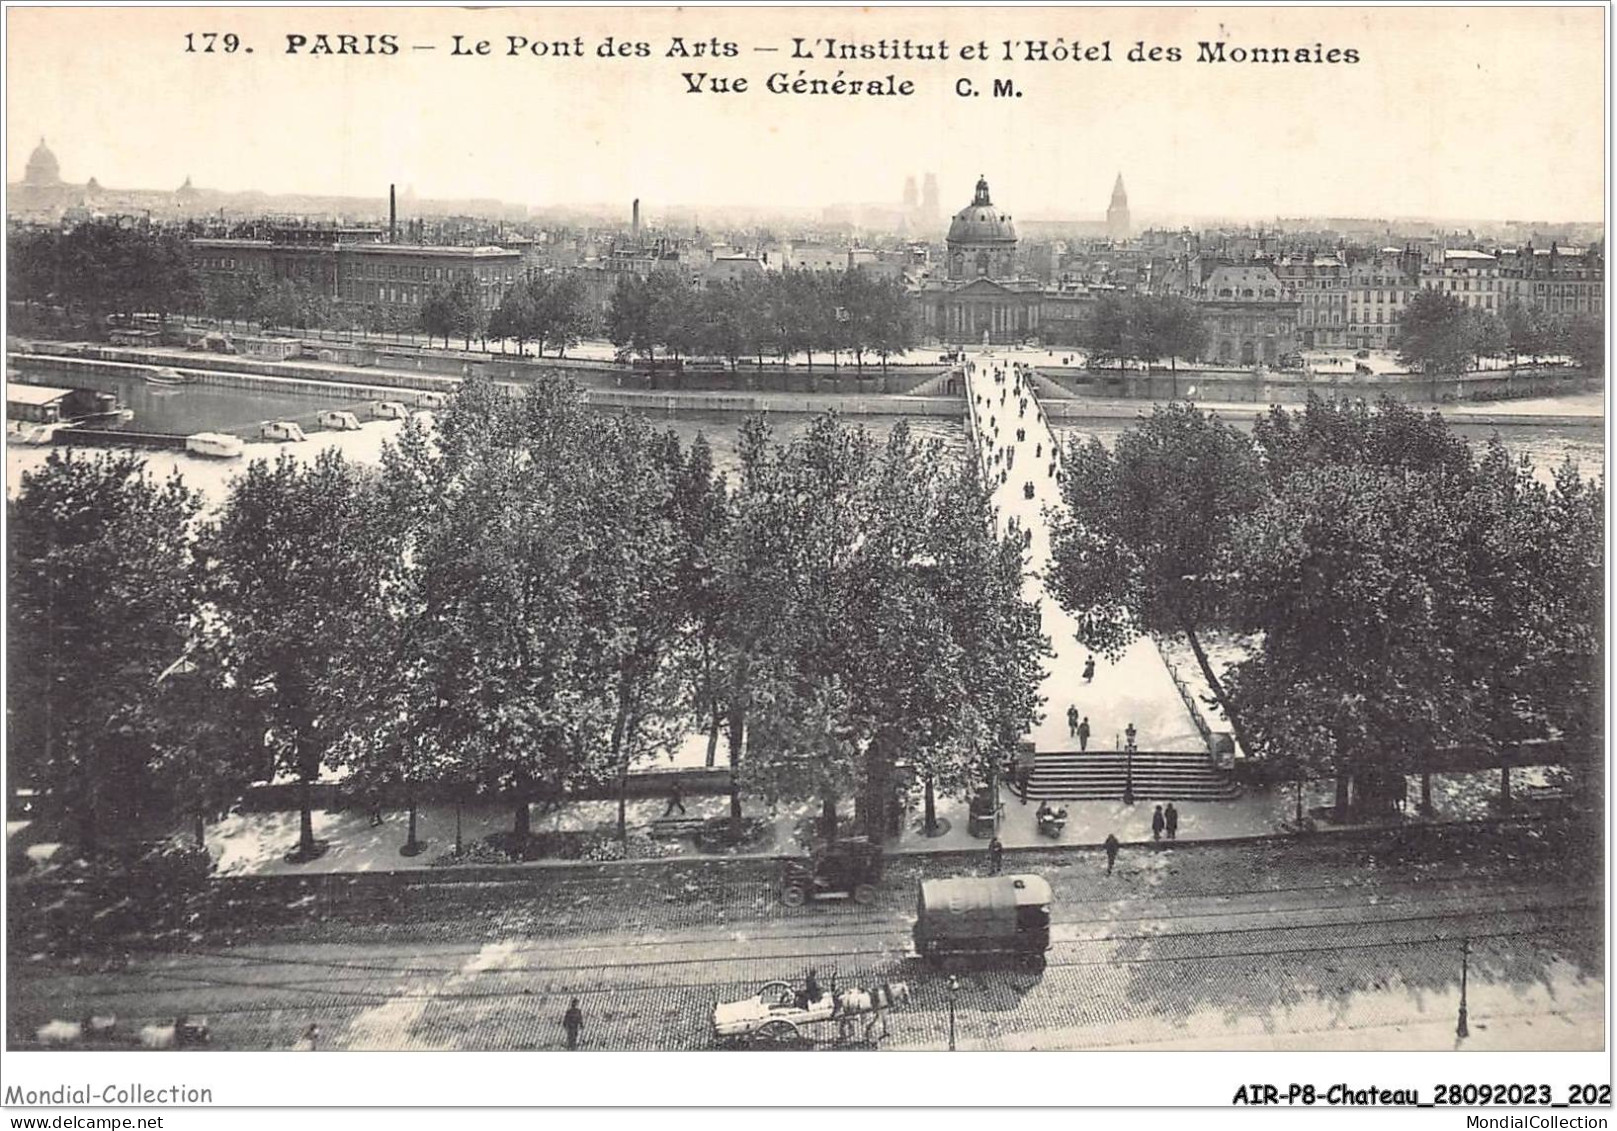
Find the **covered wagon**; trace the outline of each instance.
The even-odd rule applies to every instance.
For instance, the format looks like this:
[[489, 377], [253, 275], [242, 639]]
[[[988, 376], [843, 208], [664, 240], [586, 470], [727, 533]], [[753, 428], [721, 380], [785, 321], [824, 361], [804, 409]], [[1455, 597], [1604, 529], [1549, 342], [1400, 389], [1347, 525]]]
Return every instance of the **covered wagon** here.
[[918, 913], [913, 933], [916, 952], [929, 962], [940, 963], [952, 956], [1004, 956], [1035, 965], [1042, 964], [1050, 942], [1051, 887], [1043, 878], [1032, 873], [989, 877], [962, 877], [923, 880], [920, 886]]

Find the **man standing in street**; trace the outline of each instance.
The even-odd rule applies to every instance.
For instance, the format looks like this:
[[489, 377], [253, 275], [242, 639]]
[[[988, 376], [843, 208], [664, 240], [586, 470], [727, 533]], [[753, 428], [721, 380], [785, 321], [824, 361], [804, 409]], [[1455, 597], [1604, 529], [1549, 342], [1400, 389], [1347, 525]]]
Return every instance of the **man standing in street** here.
[[1179, 815], [1172, 802], [1169, 802], [1164, 810], [1164, 814], [1166, 836], [1168, 840], [1175, 840], [1178, 826]]
[[1076, 734], [1078, 738], [1081, 752], [1087, 751], [1087, 742], [1090, 736], [1090, 725], [1086, 715], [1076, 728]]
[[578, 997], [573, 997], [561, 1023], [566, 1033], [566, 1045], [568, 1050], [577, 1050], [583, 1020]]
[[989, 843], [990, 872], [992, 876], [1000, 874], [1004, 849], [1002, 844], [996, 835]]
[[1104, 848], [1107, 859], [1107, 875], [1112, 874], [1120, 846], [1115, 834], [1109, 833], [1104, 843]]
[[1079, 715], [1075, 705], [1069, 705], [1067, 713], [1067, 720], [1069, 724], [1069, 737], [1076, 737], [1078, 732]]
[[1153, 841], [1160, 841], [1165, 827], [1165, 817], [1162, 806], [1158, 804], [1155, 808], [1152, 819], [1152, 825]]

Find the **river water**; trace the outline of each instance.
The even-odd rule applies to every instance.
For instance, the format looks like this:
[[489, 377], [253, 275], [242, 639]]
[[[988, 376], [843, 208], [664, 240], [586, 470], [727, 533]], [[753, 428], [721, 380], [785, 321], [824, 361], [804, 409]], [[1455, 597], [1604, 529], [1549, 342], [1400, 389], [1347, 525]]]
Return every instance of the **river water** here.
[[[205, 386], [163, 387], [128, 378], [74, 378], [71, 383], [117, 393], [136, 415], [126, 427], [136, 431], [187, 434], [199, 431], [227, 431], [248, 439], [246, 458], [272, 458], [283, 449], [304, 456], [333, 445], [352, 458], [369, 462], [378, 459], [382, 446], [401, 427], [394, 421], [368, 421], [358, 433], [319, 432], [314, 423], [320, 411], [361, 408], [357, 403], [288, 393]], [[1527, 457], [1542, 478], [1564, 459], [1571, 458], [1587, 476], [1603, 475], [1605, 454], [1603, 421], [1592, 420], [1589, 425], [1506, 426], [1496, 429], [1510, 449]], [[673, 430], [685, 444], [702, 433], [712, 447], [717, 468], [733, 474], [738, 464], [737, 446], [742, 416], [725, 413], [680, 412], [655, 414], [654, 424]], [[153, 451], [147, 453], [149, 467], [160, 476], [175, 470], [212, 501], [222, 498], [239, 462], [210, 460], [181, 452]], [[965, 452], [965, 427], [960, 419], [920, 416], [907, 419], [913, 434], [922, 439], [937, 438], [950, 453]], [[1059, 422], [1055, 430], [1060, 437], [1096, 438], [1110, 446], [1131, 421], [1108, 418]], [[309, 431], [309, 443], [294, 445], [252, 442], [260, 421], [293, 419]], [[47, 449], [8, 446], [7, 454], [8, 493], [16, 492], [22, 473], [43, 463]], [[786, 439], [807, 427], [811, 415], [774, 413], [766, 417], [777, 437]], [[882, 440], [901, 417], [872, 416], [849, 419]], [[1495, 429], [1480, 425], [1459, 425], [1456, 430], [1474, 442], [1484, 442]], [[39, 374], [35, 379], [47, 383], [67, 383], [61, 376]]]

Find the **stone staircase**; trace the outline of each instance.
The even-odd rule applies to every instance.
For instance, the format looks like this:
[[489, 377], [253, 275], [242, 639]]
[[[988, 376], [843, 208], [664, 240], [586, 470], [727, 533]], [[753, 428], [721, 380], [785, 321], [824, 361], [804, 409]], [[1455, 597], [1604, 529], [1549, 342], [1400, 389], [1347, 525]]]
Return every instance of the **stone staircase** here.
[[[1029, 800], [1121, 800], [1130, 771], [1127, 756], [1121, 751], [1039, 752], [1026, 786]], [[1241, 789], [1226, 773], [1215, 768], [1205, 750], [1184, 752], [1136, 752], [1132, 759], [1132, 776], [1135, 798], [1139, 801], [1201, 801], [1228, 800], [1239, 796]]]

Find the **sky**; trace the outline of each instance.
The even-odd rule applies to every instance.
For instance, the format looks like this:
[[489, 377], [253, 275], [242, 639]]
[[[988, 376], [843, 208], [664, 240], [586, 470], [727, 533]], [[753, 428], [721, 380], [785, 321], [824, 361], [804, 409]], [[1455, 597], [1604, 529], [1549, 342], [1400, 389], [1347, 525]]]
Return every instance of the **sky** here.
[[[201, 188], [382, 196], [391, 181], [430, 198], [488, 197], [537, 205], [626, 203], [640, 196], [649, 216], [671, 206], [752, 205], [815, 208], [842, 201], [899, 201], [906, 175], [938, 174], [944, 213], [968, 203], [978, 175], [988, 176], [996, 205], [1016, 217], [1100, 217], [1121, 171], [1135, 216], [1349, 216], [1596, 221], [1604, 214], [1604, 10], [1593, 8], [1163, 8], [722, 8], [718, 9], [8, 9], [7, 16], [7, 181], [16, 181], [40, 136], [47, 138], [66, 180], [124, 188], [177, 187], [187, 175]], [[948, 44], [950, 58], [931, 62], [792, 59], [793, 37], [864, 43], [897, 40]], [[1357, 63], [1198, 63], [1199, 43], [1356, 51]], [[771, 72], [810, 78], [913, 81], [913, 95], [886, 97], [770, 93]], [[321, 35], [394, 36], [395, 55], [311, 55]], [[1090, 50], [1109, 43], [1111, 59], [1025, 58], [1025, 41]], [[583, 42], [583, 58], [508, 51], [511, 35], [530, 43]], [[744, 93], [687, 93], [687, 75], [746, 81]], [[669, 57], [676, 36], [687, 47], [734, 44], [734, 57]], [[1128, 62], [1134, 44], [1180, 49], [1181, 62]], [[237, 34], [238, 50], [203, 52], [205, 32]], [[609, 37], [613, 45], [646, 43], [648, 56], [599, 57]], [[991, 60], [961, 59], [962, 48], [986, 43]], [[994, 80], [1010, 81], [1020, 96], [994, 97]], [[288, 54], [288, 36], [305, 36], [309, 46]]]

